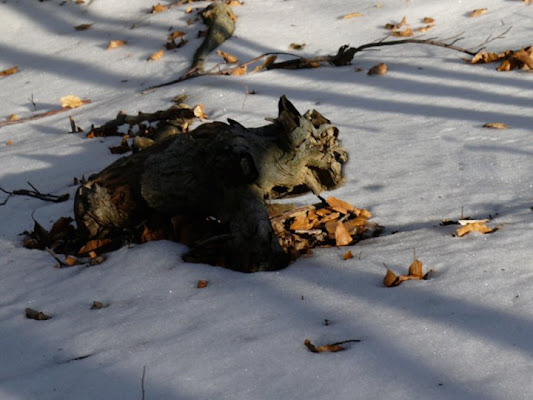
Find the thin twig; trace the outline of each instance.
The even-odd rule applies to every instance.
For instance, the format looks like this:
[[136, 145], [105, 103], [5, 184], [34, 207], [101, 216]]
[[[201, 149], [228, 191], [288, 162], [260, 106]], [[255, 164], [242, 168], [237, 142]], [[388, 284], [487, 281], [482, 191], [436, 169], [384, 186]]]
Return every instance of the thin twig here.
[[69, 265], [67, 264], [59, 258], [59, 257], [53, 250], [48, 247], [45, 247], [45, 250], [58, 262], [61, 267], [68, 267]]
[[146, 366], [143, 366], [143, 369], [141, 383], [141, 391], [142, 395], [141, 400], [145, 400], [145, 380]]
[[[293, 69], [314, 68], [324, 63], [336, 66], [342, 66], [349, 65], [352, 61], [356, 53], [379, 47], [406, 44], [422, 44], [446, 48], [467, 54], [474, 57], [483, 47], [474, 50], [465, 48], [456, 45], [456, 43], [464, 38], [459, 34], [443, 40], [436, 40], [436, 38], [420, 39], [422, 38], [411, 38], [396, 40], [386, 40], [389, 36], [379, 40], [356, 47], [350, 47], [346, 45], [340, 47], [336, 55], [328, 55], [306, 58], [295, 54], [280, 52], [270, 52], [262, 54], [250, 60], [225, 69], [218, 64], [207, 72], [202, 72], [197, 69], [192, 69], [177, 79], [150, 87], [142, 91], [143, 94], [158, 88], [172, 85], [183, 81], [201, 76], [211, 76], [230, 75], [235, 71], [242, 67], [251, 65], [268, 56], [277, 55], [288, 55], [295, 58], [285, 61], [275, 62], [265, 66], [265, 70], [278, 69]], [[503, 37], [513, 27], [510, 27], [500, 34], [494, 37], [490, 36], [478, 46], [482, 46]]]
[[8, 191], [0, 187], [0, 191], [1, 191], [9, 195], [0, 205], [1, 206], [6, 204], [9, 198], [13, 195], [18, 195], [32, 197], [37, 198], [41, 200], [46, 201], [57, 203], [66, 201], [70, 198], [68, 193], [61, 195], [57, 195], [42, 193], [38, 190], [29, 182], [26, 183], [34, 190], [21, 189], [10, 191]]
[[[28, 117], [14, 120], [10, 121], [6, 121], [0, 122], [0, 128], [4, 126], [10, 125], [17, 124], [29, 121], [43, 118], [61, 113], [73, 109], [70, 107], [63, 107], [60, 109], [52, 110], [50, 111], [38, 114]], [[91, 100], [82, 100], [82, 104], [87, 104], [91, 103]]]

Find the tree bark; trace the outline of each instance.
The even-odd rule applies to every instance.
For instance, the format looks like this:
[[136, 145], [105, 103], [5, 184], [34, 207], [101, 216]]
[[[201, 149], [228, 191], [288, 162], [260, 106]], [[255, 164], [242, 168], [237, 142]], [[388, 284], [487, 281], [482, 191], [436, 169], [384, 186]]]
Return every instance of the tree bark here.
[[127, 237], [138, 238], [139, 231], [143, 225], [155, 219], [170, 224], [171, 217], [178, 215], [205, 217], [214, 217], [228, 228], [228, 235], [224, 235], [226, 267], [242, 271], [273, 270], [285, 267], [289, 261], [273, 232], [264, 200], [298, 195], [309, 192], [318, 193], [338, 187], [343, 183], [342, 166], [347, 160], [347, 154], [337, 139], [338, 129], [316, 111], [308, 112], [303, 117], [283, 95], [279, 102], [279, 115], [271, 124], [258, 128], [246, 128], [232, 120], [203, 124], [190, 133], [171, 136], [146, 149], [117, 161], [96, 175], [78, 189], [75, 200], [75, 215], [79, 230], [86, 239], [118, 238], [123, 240]]

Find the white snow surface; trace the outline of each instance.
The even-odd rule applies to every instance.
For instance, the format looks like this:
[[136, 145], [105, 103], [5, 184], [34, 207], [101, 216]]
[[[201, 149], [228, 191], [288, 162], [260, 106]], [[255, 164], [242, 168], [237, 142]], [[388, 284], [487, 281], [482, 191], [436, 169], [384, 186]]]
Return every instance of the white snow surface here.
[[[439, 47], [419, 45], [392, 46], [357, 54], [352, 66], [263, 72], [239, 77], [219, 76], [197, 78], [141, 95], [143, 88], [177, 78], [187, 70], [200, 40], [196, 37], [202, 23], [187, 25], [186, 5], [155, 15], [147, 14], [154, 3], [136, 0], [39, 1], [7, 0], [0, 1], [0, 71], [18, 64], [20, 73], [0, 78], [0, 119], [16, 114], [24, 117], [58, 108], [60, 96], [74, 94], [93, 103], [46, 118], [0, 128], [0, 187], [7, 190], [24, 189], [29, 181], [44, 193], [71, 193], [70, 201], [56, 204], [16, 195], [0, 208], [0, 399], [407, 399], [533, 399], [533, 142], [533, 75], [523, 71], [497, 72], [494, 64], [471, 66], [461, 60], [461, 53]], [[23, 248], [20, 233], [33, 228], [32, 216], [47, 229], [60, 216], [73, 216], [74, 177], [90, 176], [120, 157], [107, 150], [121, 138], [87, 139], [84, 133], [70, 134], [69, 114], [85, 129], [113, 119], [120, 110], [130, 113], [167, 109], [177, 94], [188, 94], [188, 104], [204, 103], [209, 120], [235, 119], [247, 126], [262, 126], [265, 117], [276, 117], [278, 97], [285, 94], [301, 112], [314, 107], [339, 127], [341, 140], [350, 153], [346, 185], [330, 194], [372, 211], [374, 221], [387, 227], [383, 235], [348, 248], [320, 249], [280, 271], [244, 274], [216, 267], [182, 262], [185, 245], [163, 241], [125, 247], [112, 253], [101, 266], [56, 269], [48, 252]], [[506, 36], [487, 45], [490, 50], [516, 49], [533, 44], [533, 7], [521, 1], [400, 0], [364, 1], [247, 0], [244, 6], [233, 8], [238, 18], [235, 35], [220, 47], [244, 61], [270, 51], [288, 52], [290, 42], [307, 43], [301, 55], [334, 54], [342, 44], [359, 45], [381, 39], [388, 33], [382, 26], [406, 18], [412, 29], [422, 25], [422, 17], [434, 17], [436, 26], [421, 37], [445, 38], [461, 35], [460, 45], [470, 49], [513, 26]], [[431, 280], [404, 282], [400, 287], [384, 288], [385, 264], [397, 273], [406, 273], [415, 249], [426, 270], [435, 270]], [[443, 218], [459, 219], [462, 210], [471, 218], [492, 218], [488, 225], [501, 228], [491, 235], [451, 236], [456, 227], [438, 225]], [[189, 44], [154, 61], [145, 60], [164, 45], [170, 28], [186, 31]], [[307, 338], [317, 345], [359, 339], [338, 353], [310, 353], [302, 342]], [[26, 306], [52, 315], [48, 322], [26, 319]], [[382, 61], [390, 68], [386, 76], [368, 76], [365, 71]], [[486, 122], [505, 122], [510, 129], [494, 130], [481, 128]], [[127, 40], [125, 47], [104, 51], [109, 40]], [[466, 14], [476, 8], [488, 8], [486, 14], [472, 19]], [[105, 309], [89, 310], [94, 299], [110, 305]], [[90, 30], [74, 31], [74, 25], [94, 23]], [[343, 21], [343, 14], [362, 12], [364, 16]], [[210, 283], [204, 290], [195, 288], [200, 278]], [[296, 200], [303, 204], [317, 201], [312, 195]], [[347, 249], [356, 254], [352, 260], [342, 260]], [[220, 59], [213, 53], [210, 66]]]

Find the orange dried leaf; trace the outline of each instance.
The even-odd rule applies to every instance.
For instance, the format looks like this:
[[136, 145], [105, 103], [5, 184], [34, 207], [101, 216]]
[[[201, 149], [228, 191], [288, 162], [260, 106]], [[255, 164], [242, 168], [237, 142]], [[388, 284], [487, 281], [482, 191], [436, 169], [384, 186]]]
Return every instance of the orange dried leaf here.
[[83, 247], [79, 249], [78, 254], [79, 255], [80, 255], [93, 252], [111, 243], [113, 241], [110, 239], [103, 239], [99, 240], [95, 239], [96, 240], [91, 240], [86, 243]]
[[339, 212], [343, 214], [346, 214], [355, 210], [355, 207], [351, 204], [345, 201], [339, 199], [332, 196], [330, 196], [326, 201], [329, 206], [334, 210]]
[[201, 289], [204, 288], [208, 286], [208, 281], [204, 280], [198, 280], [197, 284], [197, 288]]
[[342, 19], [349, 19], [357, 17], [361, 17], [364, 16], [363, 14], [358, 12], [354, 12], [354, 13], [347, 14], [342, 17]]
[[305, 339], [304, 344], [310, 352], [314, 353], [329, 352], [336, 352], [344, 350], [344, 349], [345, 348], [338, 344], [323, 345], [321, 346], [315, 346], [309, 339]]
[[335, 236], [336, 246], [345, 246], [351, 243], [352, 243], [353, 239], [343, 223], [339, 222], [336, 227], [335, 232]]
[[7, 117], [7, 121], [15, 121], [19, 119], [19, 116], [16, 114], [11, 114]]
[[420, 32], [424, 33], [433, 28], [435, 26], [433, 25], [426, 25], [422, 27], [420, 27], [415, 29], [416, 32]]
[[409, 37], [413, 36], [413, 32], [411, 28], [406, 28], [405, 30], [401, 31], [396, 31], [392, 33], [393, 36], [398, 37]]
[[435, 19], [430, 17], [424, 17], [422, 21], [423, 23], [427, 24], [431, 24], [435, 23]]
[[357, 217], [364, 218], [368, 219], [371, 218], [372, 214], [369, 210], [356, 208], [355, 207], [354, 212]]
[[193, 107], [193, 112], [195, 116], [196, 117], [202, 119], [207, 119], [207, 115], [205, 113], [205, 108], [203, 104], [199, 104]]
[[186, 33], [182, 31], [175, 31], [171, 33], [170, 33], [167, 40], [170, 41], [180, 37], [185, 36]]
[[0, 71], [0, 77], [5, 76], [11, 75], [17, 73], [19, 70], [18, 66], [13, 66], [13, 67]]
[[148, 57], [147, 61], [155, 61], [161, 59], [164, 54], [164, 50], [162, 49], [154, 53]]
[[345, 348], [343, 346], [334, 344], [329, 344], [331, 345], [324, 345], [316, 347], [316, 351], [319, 353], [324, 352], [336, 352], [345, 350]]
[[488, 63], [501, 60], [505, 57], [506, 57], [507, 53], [506, 52], [498, 54], [494, 53], [488, 53], [484, 51], [479, 51], [470, 61], [471, 64], [486, 63]]
[[477, 17], [482, 15], [486, 13], [489, 10], [486, 8], [482, 8], [480, 9], [476, 9], [472, 11], [469, 13], [469, 17]]
[[489, 227], [482, 222], [472, 222], [474, 223], [469, 223], [464, 226], [460, 227], [462, 228], [457, 229], [457, 237], [461, 237], [471, 232], [478, 232], [483, 234], [490, 233], [494, 231], [494, 229]]
[[404, 16], [401, 21], [401, 22], [397, 24], [393, 24], [389, 23], [385, 25], [385, 29], [392, 30], [397, 30], [407, 24], [406, 17]]
[[389, 269], [387, 267], [387, 272], [383, 280], [383, 282], [384, 286], [389, 287], [397, 286], [400, 282], [400, 278], [393, 272]]
[[145, 225], [141, 238], [141, 242], [144, 243], [148, 242], [153, 241], [163, 240], [165, 237], [164, 231], [160, 229], [156, 229], [152, 230]]
[[381, 63], [379, 64], [374, 66], [369, 69], [368, 74], [369, 75], [385, 75], [387, 72], [387, 66], [385, 63]]
[[238, 62], [238, 58], [233, 55], [230, 54], [222, 51], [221, 50], [217, 50], [217, 55], [218, 55], [223, 58], [225, 62], [230, 64], [234, 64]]
[[84, 104], [82, 100], [77, 96], [73, 95], [68, 95], [60, 98], [60, 102], [62, 107], [65, 108], [76, 108], [81, 106]]
[[108, 44], [106, 48], [106, 50], [108, 50], [120, 47], [125, 45], [128, 42], [121, 40], [111, 40]]
[[6, 143], [6, 145], [10, 146], [13, 145], [13, 141], [11, 140], [7, 140]]
[[345, 253], [343, 257], [344, 260], [346, 260], [350, 259], [354, 257], [352, 252], [350, 251], [349, 251]]
[[186, 11], [186, 14], [190, 14], [193, 10], [193, 8], [194, 7], [190, 6], [186, 9], [185, 13]]
[[165, 6], [160, 3], [158, 3], [152, 7], [151, 13], [155, 14], [156, 13], [167, 11], [169, 9], [168, 6]]
[[233, 76], [240, 76], [245, 75], [247, 71], [247, 66], [245, 65], [243, 65], [239, 67], [232, 71], [230, 75]]
[[316, 220], [316, 215], [310, 213], [310, 212], [306, 212], [304, 213], [300, 213], [295, 216], [293, 221], [290, 226], [291, 231], [292, 230], [308, 230], [313, 228]]
[[76, 257], [69, 255], [68, 254], [65, 258], [64, 263], [68, 266], [73, 266], [78, 264], [78, 260]]
[[423, 271], [423, 265], [419, 260], [415, 258], [409, 268], [409, 275], [411, 276], [418, 277], [419, 279], [423, 277], [424, 276]]
[[80, 31], [87, 30], [91, 28], [93, 24], [81, 24], [74, 27], [75, 30]]
[[483, 128], [502, 129], [508, 129], [509, 127], [505, 123], [499, 122], [493, 122], [491, 123], [486, 123], [482, 126]]

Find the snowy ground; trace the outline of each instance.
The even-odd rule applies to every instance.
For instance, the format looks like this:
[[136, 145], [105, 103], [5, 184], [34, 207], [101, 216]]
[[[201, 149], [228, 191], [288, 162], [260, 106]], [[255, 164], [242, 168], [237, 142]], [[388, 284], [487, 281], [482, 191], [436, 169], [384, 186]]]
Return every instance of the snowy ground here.
[[[14, 113], [22, 117], [58, 108], [60, 97], [72, 93], [93, 103], [52, 117], [0, 128], [0, 187], [9, 190], [27, 188], [27, 180], [44, 192], [74, 194], [73, 178], [97, 172], [117, 158], [106, 147], [120, 143], [118, 138], [88, 139], [82, 134], [69, 134], [69, 114], [84, 128], [106, 122], [122, 110], [131, 113], [169, 108], [172, 97], [186, 92], [190, 104], [203, 103], [210, 120], [233, 118], [248, 126], [260, 126], [265, 116], [275, 116], [278, 97], [284, 93], [301, 111], [315, 107], [337, 125], [351, 158], [346, 169], [347, 185], [332, 194], [373, 212], [374, 220], [387, 228], [384, 235], [350, 248], [357, 257], [343, 261], [345, 249], [322, 249], [281, 271], [246, 275], [218, 268], [181, 262], [184, 245], [157, 241], [113, 252], [102, 266], [53, 269], [54, 261], [46, 252], [22, 248], [20, 233], [33, 227], [32, 215], [47, 228], [58, 217], [72, 215], [72, 201], [55, 204], [25, 197], [12, 197], [0, 210], [0, 399], [140, 399], [143, 367], [145, 399], [530, 399], [533, 395], [533, 249], [533, 143], [533, 75], [523, 71], [497, 72], [494, 65], [472, 66], [462, 62], [460, 53], [432, 46], [396, 46], [357, 55], [353, 66], [195, 79], [142, 95], [142, 88], [179, 77], [185, 71], [200, 40], [195, 37], [202, 24], [187, 25], [186, 5], [157, 15], [146, 15], [152, 3], [139, 0], [86, 0], [83, 6], [73, 2], [4, 0], [0, 2], [0, 71], [18, 64], [20, 73], [0, 78], [0, 119]], [[358, 45], [384, 37], [384, 25], [406, 17], [412, 28], [420, 26], [422, 17], [435, 17], [436, 27], [424, 36], [444, 38], [463, 33], [462, 46], [472, 47], [512, 26], [506, 37], [488, 45], [495, 52], [533, 45], [533, 7], [517, 0], [457, 1], [419, 0], [371, 1], [250, 0], [237, 9], [237, 31], [221, 48], [245, 61], [267, 51], [288, 51], [289, 42], [307, 43], [302, 55], [332, 54], [342, 44]], [[384, 263], [397, 272], [405, 274], [415, 249], [425, 268], [436, 271], [431, 280], [406, 282], [395, 288], [383, 288]], [[472, 234], [461, 238], [452, 237], [455, 226], [438, 226], [442, 218], [459, 218], [462, 207], [467, 216], [493, 219], [489, 224], [501, 228], [491, 235]], [[145, 59], [164, 45], [170, 27], [186, 31], [190, 43], [152, 63]], [[359, 338], [342, 352], [313, 354], [302, 344], [307, 337], [317, 345]], [[48, 321], [28, 320], [23, 314], [27, 306], [54, 316]], [[390, 67], [387, 76], [368, 76], [365, 71], [381, 61]], [[127, 40], [125, 47], [105, 52], [108, 40]], [[482, 129], [485, 122], [505, 122], [508, 130]], [[488, 13], [471, 19], [466, 13], [486, 6]], [[94, 299], [110, 305], [105, 309], [89, 310]], [[353, 11], [365, 16], [344, 21], [339, 18]], [[74, 25], [94, 23], [90, 30], [75, 32]], [[198, 279], [209, 280], [208, 288], [196, 289]], [[258, 94], [245, 96], [247, 89]]]

